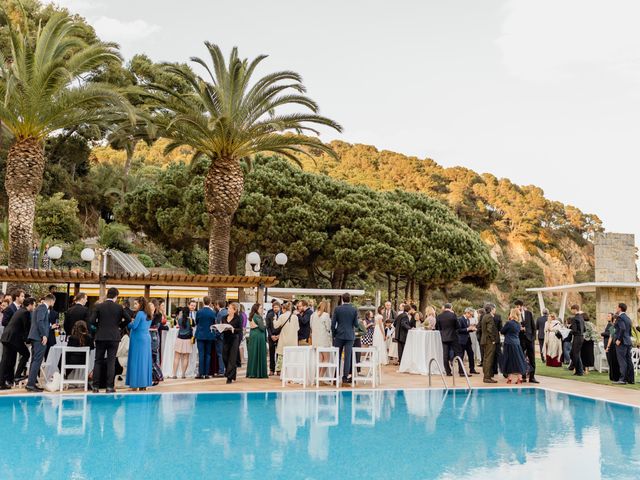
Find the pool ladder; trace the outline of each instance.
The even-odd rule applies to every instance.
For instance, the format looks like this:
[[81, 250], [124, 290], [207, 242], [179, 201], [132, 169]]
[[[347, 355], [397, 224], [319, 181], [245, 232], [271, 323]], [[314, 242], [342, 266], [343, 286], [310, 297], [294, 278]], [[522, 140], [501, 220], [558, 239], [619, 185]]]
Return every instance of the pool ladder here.
[[[429, 386], [431, 387], [432, 383], [431, 376], [431, 365], [434, 361], [438, 367], [440, 375], [444, 385], [445, 389], [449, 389], [444, 375], [443, 370], [440, 364], [436, 358], [431, 358], [428, 365]], [[466, 380], [468, 391], [472, 390], [467, 372], [465, 368], [462, 360], [460, 356], [456, 356], [454, 359], [452, 369], [455, 369], [456, 359], [460, 364], [461, 368], [464, 374]], [[452, 376], [453, 387], [455, 387], [455, 373]]]

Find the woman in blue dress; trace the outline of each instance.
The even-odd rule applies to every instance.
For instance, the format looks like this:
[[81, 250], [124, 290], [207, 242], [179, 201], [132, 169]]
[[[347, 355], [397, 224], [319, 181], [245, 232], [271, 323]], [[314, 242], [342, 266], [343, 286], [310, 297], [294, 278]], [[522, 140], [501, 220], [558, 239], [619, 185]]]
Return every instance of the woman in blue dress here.
[[149, 330], [155, 310], [153, 303], [147, 302], [143, 296], [134, 301], [134, 307], [136, 314], [134, 318], [128, 326], [130, 333], [130, 341], [126, 377], [126, 385], [135, 390], [146, 390], [147, 387], [152, 385], [152, 359], [151, 338]]
[[519, 336], [521, 329], [521, 325], [518, 320], [520, 319], [520, 311], [517, 309], [512, 309], [509, 316], [509, 319], [500, 331], [505, 337], [503, 347], [501, 362], [501, 370], [504, 376], [508, 376], [507, 383], [512, 383], [514, 375], [516, 377], [516, 383], [520, 384], [527, 373], [527, 365], [520, 342]]

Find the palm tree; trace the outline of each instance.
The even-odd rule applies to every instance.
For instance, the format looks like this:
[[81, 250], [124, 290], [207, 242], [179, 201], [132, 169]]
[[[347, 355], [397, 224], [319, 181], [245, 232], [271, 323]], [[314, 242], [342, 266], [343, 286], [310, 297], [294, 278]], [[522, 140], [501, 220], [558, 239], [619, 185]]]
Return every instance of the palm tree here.
[[[167, 146], [166, 154], [183, 145], [193, 147], [196, 156], [204, 155], [211, 161], [205, 180], [205, 202], [209, 218], [209, 274], [229, 274], [229, 247], [232, 218], [238, 207], [245, 186], [241, 161], [250, 162], [252, 156], [264, 152], [276, 153], [299, 163], [296, 154], [308, 154], [306, 149], [317, 149], [335, 157], [334, 151], [317, 138], [304, 135], [308, 133], [318, 134], [315, 125], [323, 125], [341, 132], [341, 126], [328, 118], [318, 115], [318, 105], [304, 94], [305, 90], [300, 74], [290, 71], [280, 71], [254, 80], [255, 69], [267, 56], [259, 56], [251, 61], [239, 58], [237, 48], [233, 48], [227, 63], [218, 45], [205, 42], [211, 58], [213, 70], [200, 58], [190, 59], [206, 71], [207, 79], [185, 68], [167, 65], [169, 71], [183, 78], [189, 84], [189, 91], [178, 93], [158, 85], [150, 86], [167, 115], [162, 125], [163, 135], [171, 140]], [[225, 289], [211, 289], [210, 294], [216, 298], [224, 298]], [[290, 113], [295, 106], [304, 107], [305, 113]]]
[[117, 112], [128, 111], [126, 101], [113, 86], [83, 82], [81, 77], [106, 62], [120, 59], [115, 44], [97, 42], [89, 43], [82, 39], [82, 25], [63, 13], [56, 13], [33, 35], [27, 31], [15, 30], [9, 22], [10, 55], [0, 54], [0, 122], [4, 130], [11, 135], [12, 141], [7, 158], [5, 186], [8, 198], [9, 238], [9, 267], [26, 268], [32, 240], [36, 198], [41, 189], [45, 164], [44, 139], [53, 132], [78, 125], [97, 124], [110, 120]]

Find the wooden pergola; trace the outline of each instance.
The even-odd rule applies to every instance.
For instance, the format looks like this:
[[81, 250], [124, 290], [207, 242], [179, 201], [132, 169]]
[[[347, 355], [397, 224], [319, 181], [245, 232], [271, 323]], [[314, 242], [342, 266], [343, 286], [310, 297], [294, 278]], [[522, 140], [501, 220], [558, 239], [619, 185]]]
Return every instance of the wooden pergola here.
[[91, 284], [100, 286], [100, 297], [103, 298], [108, 285], [144, 286], [145, 297], [149, 298], [151, 286], [174, 286], [197, 287], [230, 288], [257, 288], [257, 299], [259, 303], [263, 297], [264, 288], [272, 287], [278, 283], [277, 277], [255, 276], [208, 275], [166, 274], [153, 273], [147, 274], [128, 274], [130, 273], [100, 275], [94, 272], [77, 270], [73, 271], [30, 269], [16, 269], [6, 268], [0, 270], [0, 282], [7, 282], [24, 284], [33, 283], [67, 284], [68, 288], [73, 285], [74, 296], [79, 292], [81, 284]]

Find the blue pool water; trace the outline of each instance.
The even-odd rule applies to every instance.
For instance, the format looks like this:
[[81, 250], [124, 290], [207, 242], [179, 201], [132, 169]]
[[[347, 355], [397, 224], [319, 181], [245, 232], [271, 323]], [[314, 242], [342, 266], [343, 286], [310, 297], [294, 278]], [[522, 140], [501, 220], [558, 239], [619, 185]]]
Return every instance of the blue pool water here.
[[2, 397], [0, 401], [0, 476], [4, 479], [45, 478], [50, 479], [231, 478], [344, 479], [349, 478], [436, 479], [640, 479], [640, 409], [535, 389], [509, 390], [476, 390], [470, 394], [435, 390], [256, 393], [236, 394], [176, 394]]

